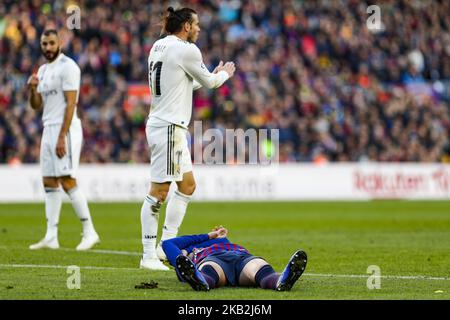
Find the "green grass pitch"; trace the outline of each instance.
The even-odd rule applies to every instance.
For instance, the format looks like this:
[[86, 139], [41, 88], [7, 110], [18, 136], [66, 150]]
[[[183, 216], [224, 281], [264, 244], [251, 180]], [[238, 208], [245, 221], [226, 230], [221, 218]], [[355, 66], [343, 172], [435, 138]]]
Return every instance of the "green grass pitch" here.
[[[179, 283], [174, 272], [152, 272], [138, 269], [141, 249], [140, 230], [140, 204], [90, 204], [93, 219], [102, 241], [92, 252], [76, 252], [74, 248], [80, 240], [81, 226], [69, 204], [64, 203], [60, 220], [59, 237], [61, 250], [29, 251], [28, 246], [41, 238], [45, 232], [44, 204], [0, 204], [0, 299], [240, 299], [450, 299], [450, 201], [371, 201], [367, 202], [291, 202], [269, 203], [191, 203], [179, 234], [205, 233], [213, 226], [222, 224], [230, 229], [229, 238], [234, 242], [245, 246], [251, 253], [265, 257], [277, 271], [281, 271], [292, 253], [300, 247], [308, 253], [308, 264], [305, 273], [289, 293], [251, 288], [222, 288], [208, 292], [194, 292], [187, 284]], [[67, 284], [69, 264], [81, 267], [81, 290], [68, 290]], [[381, 271], [381, 289], [368, 290], [368, 265], [378, 265]], [[152, 281], [159, 283], [155, 289], [135, 289], [135, 285]], [[163, 212], [159, 220], [161, 225], [165, 216]], [[122, 252], [106, 252], [102, 250], [113, 250]]]

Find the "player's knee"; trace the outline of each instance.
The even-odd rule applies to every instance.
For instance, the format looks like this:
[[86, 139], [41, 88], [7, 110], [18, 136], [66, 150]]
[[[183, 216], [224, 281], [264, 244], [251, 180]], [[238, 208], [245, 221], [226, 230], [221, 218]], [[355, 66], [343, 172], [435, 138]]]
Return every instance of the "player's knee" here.
[[166, 200], [170, 187], [170, 183], [152, 183], [149, 193], [149, 195], [150, 195], [156, 198], [159, 202], [164, 203], [165, 199]]
[[76, 181], [75, 179], [69, 178], [62, 178], [61, 180], [61, 184], [63, 188], [66, 193], [68, 192], [77, 186]]
[[44, 188], [57, 188], [59, 187], [59, 183], [57, 179], [55, 178], [43, 178], [43, 182]]
[[250, 286], [255, 285], [256, 277], [256, 276], [260, 270], [264, 267], [268, 265], [270, 266], [266, 261], [260, 258], [250, 260], [248, 263], [246, 263], [240, 274], [239, 280], [239, 284], [243, 286]]
[[159, 189], [161, 190], [152, 191], [151, 194], [153, 196], [159, 200], [159, 202], [164, 203], [166, 199], [168, 194], [168, 190]]
[[180, 188], [179, 189], [180, 192], [184, 194], [189, 196], [193, 194], [196, 188], [196, 184], [197, 183], [193, 182], [191, 184], [185, 185]]
[[203, 272], [205, 269], [206, 268], [210, 267], [214, 270], [218, 277], [217, 281], [216, 282], [216, 287], [226, 286], [226, 276], [224, 271], [220, 265], [216, 263], [211, 261], [207, 261], [207, 262], [202, 263], [200, 267], [199, 266], [199, 270]]
[[191, 185], [190, 190], [189, 196], [190, 195], [191, 195], [195, 192], [196, 188], [196, 183], [195, 182]]

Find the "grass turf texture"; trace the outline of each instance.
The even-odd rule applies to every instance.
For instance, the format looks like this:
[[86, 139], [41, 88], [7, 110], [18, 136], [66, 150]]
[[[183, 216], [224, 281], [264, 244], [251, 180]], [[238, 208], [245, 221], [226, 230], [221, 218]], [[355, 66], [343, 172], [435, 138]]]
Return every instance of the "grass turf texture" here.
[[[59, 239], [62, 250], [29, 251], [27, 246], [38, 241], [45, 233], [44, 204], [0, 204], [0, 299], [450, 299], [450, 280], [382, 278], [380, 290], [369, 290], [366, 285], [368, 276], [366, 272], [369, 265], [379, 265], [382, 276], [425, 276], [450, 278], [450, 202], [437, 202], [373, 201], [368, 202], [216, 203], [191, 203], [179, 234], [205, 233], [215, 225], [222, 224], [230, 229], [229, 238], [234, 242], [243, 245], [252, 253], [266, 258], [277, 271], [281, 271], [294, 251], [300, 247], [308, 253], [308, 263], [305, 273], [289, 293], [251, 288], [222, 288], [208, 292], [195, 292], [187, 285], [178, 281], [174, 272], [138, 270], [140, 255], [124, 255], [93, 252], [78, 252], [74, 250], [80, 239], [81, 226], [69, 204], [64, 203], [59, 226]], [[91, 203], [90, 207], [96, 228], [103, 242], [94, 249], [129, 251], [137, 253], [141, 252], [140, 227], [140, 204], [100, 204]], [[81, 290], [68, 290], [66, 284], [68, 275], [65, 266], [76, 265], [81, 267]], [[159, 283], [156, 289], [135, 289], [135, 285], [153, 281]], [[62, 268], [11, 267], [17, 265], [53, 265]], [[317, 274], [356, 275], [361, 277], [330, 277]], [[82, 266], [109, 267], [114, 269], [87, 269]], [[164, 214], [160, 214], [160, 225], [164, 219]]]

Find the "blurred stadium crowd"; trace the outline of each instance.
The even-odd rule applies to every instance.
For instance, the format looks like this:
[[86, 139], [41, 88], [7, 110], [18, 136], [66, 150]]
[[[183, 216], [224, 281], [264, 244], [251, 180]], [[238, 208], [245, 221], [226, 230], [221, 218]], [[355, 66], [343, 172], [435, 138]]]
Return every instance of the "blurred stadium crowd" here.
[[[218, 90], [197, 90], [194, 96], [194, 120], [203, 120], [203, 130], [210, 128], [280, 128], [280, 162], [365, 161], [394, 161], [449, 162], [450, 98], [450, 1], [380, 1], [382, 30], [369, 30], [366, 25], [368, 4], [363, 1], [277, 1], [213, 0], [208, 1], [190, 1], [188, 6], [195, 8], [199, 14], [202, 29], [198, 43], [206, 64], [211, 71], [220, 60], [235, 61], [237, 68], [235, 76]], [[150, 102], [134, 92], [147, 85], [147, 57], [152, 44], [160, 35], [160, 13], [175, 2], [154, 3], [144, 0], [116, 1], [80, 1], [74, 2], [31, 0], [20, 2], [4, 0], [0, 3], [0, 163], [31, 163], [39, 161], [39, 146], [42, 127], [39, 116], [27, 104], [26, 78], [44, 61], [40, 54], [39, 37], [45, 27], [57, 27], [63, 40], [63, 52], [76, 60], [82, 70], [82, 83], [78, 111], [84, 126], [84, 146], [81, 162], [125, 162], [140, 163], [149, 161], [144, 129]], [[67, 8], [71, 3], [81, 7], [81, 29], [70, 31], [66, 28]]]

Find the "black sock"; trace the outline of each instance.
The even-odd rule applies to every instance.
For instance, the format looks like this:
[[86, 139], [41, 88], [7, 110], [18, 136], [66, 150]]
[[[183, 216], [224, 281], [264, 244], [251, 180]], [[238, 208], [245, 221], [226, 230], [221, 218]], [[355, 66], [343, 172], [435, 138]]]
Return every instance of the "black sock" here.
[[200, 273], [201, 272], [208, 284], [210, 288], [211, 289], [215, 288], [219, 280], [219, 276], [215, 270], [211, 265], [206, 265], [201, 269]]
[[276, 287], [276, 284], [278, 280], [280, 275], [277, 273], [275, 271], [271, 265], [265, 265], [256, 273], [255, 278], [256, 283], [260, 288], [267, 289], [273, 289], [273, 291]]

